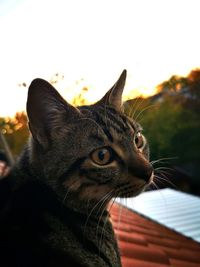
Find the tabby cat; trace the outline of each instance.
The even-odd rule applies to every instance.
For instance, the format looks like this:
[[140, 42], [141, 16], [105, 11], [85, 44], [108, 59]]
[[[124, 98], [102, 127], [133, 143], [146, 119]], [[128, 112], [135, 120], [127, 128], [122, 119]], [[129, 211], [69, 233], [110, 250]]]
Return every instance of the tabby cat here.
[[27, 111], [31, 136], [28, 143], [16, 165], [8, 176], [0, 182], [0, 267], [62, 267], [117, 267], [121, 266], [119, 252], [107, 209], [109, 202], [115, 197], [130, 197], [138, 195], [151, 183], [153, 176], [153, 169], [148, 159], [149, 155], [147, 142], [141, 131], [141, 126], [123, 113], [121, 98], [126, 78], [125, 69], [116, 83], [101, 100], [94, 104], [88, 106], [74, 107], [67, 103], [49, 83], [41, 79], [36, 79], [30, 84], [27, 103]]

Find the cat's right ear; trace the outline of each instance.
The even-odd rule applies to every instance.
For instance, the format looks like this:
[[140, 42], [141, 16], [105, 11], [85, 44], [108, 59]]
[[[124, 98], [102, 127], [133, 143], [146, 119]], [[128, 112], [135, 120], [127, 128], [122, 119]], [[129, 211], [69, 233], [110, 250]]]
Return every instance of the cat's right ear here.
[[108, 105], [112, 107], [119, 112], [120, 112], [123, 110], [122, 105], [122, 95], [124, 88], [126, 80], [127, 72], [128, 71], [124, 70], [123, 71], [117, 81], [109, 91], [105, 94], [103, 98], [96, 103], [96, 105]]
[[29, 88], [27, 103], [27, 113], [29, 121], [29, 127], [33, 137], [44, 149], [47, 149], [52, 140], [57, 137], [61, 135], [63, 131], [66, 131], [67, 127], [67, 121], [78, 116], [79, 116], [79, 110], [72, 106], [64, 100], [61, 96], [54, 88], [51, 84], [46, 81], [42, 79], [34, 79]]

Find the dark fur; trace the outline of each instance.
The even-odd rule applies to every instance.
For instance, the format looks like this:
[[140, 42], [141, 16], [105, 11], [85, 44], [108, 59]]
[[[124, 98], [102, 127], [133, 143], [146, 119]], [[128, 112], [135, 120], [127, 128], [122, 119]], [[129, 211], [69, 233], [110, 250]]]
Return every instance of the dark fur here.
[[[93, 214], [87, 224], [86, 231], [84, 229], [88, 214], [83, 210], [75, 211], [67, 207], [60, 202], [54, 192], [47, 186], [33, 177], [24, 175], [15, 171], [15, 175], [11, 176], [3, 180], [0, 188], [1, 210], [0, 249], [0, 266], [18, 266], [22, 267], [35, 266], [72, 266], [76, 267], [81, 266], [119, 266], [119, 257], [116, 243], [110, 223], [106, 224], [104, 240], [104, 244], [100, 249], [96, 237], [96, 227], [99, 217]], [[105, 211], [100, 223], [98, 237], [99, 239], [108, 212]], [[18, 177], [23, 177], [20, 182]]]
[[[114, 197], [121, 196], [126, 197], [133, 196], [141, 192], [149, 184], [149, 179], [152, 174], [152, 168], [148, 161], [148, 147], [146, 143], [141, 149], [137, 149], [133, 139], [140, 127], [137, 123], [125, 116], [121, 110], [121, 96], [125, 81], [125, 73], [123, 73], [119, 80], [103, 99], [93, 106], [87, 106], [77, 109], [68, 104], [46, 81], [36, 79], [30, 86], [27, 107], [30, 128], [32, 135], [18, 162], [8, 177], [0, 181], [0, 266], [5, 267], [53, 266], [86, 267], [121, 267], [120, 259], [116, 241], [106, 208], [110, 200]], [[113, 151], [111, 162], [103, 166], [98, 166], [92, 159], [92, 153], [102, 147]]]

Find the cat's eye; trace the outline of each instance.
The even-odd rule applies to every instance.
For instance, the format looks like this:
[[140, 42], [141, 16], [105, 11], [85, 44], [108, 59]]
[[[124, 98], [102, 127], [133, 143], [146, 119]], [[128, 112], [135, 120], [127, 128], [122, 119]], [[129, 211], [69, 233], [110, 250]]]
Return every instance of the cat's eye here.
[[137, 135], [136, 133], [134, 141], [137, 148], [140, 149], [143, 147], [144, 143], [144, 139], [142, 134], [140, 133], [142, 132], [137, 132]]
[[113, 158], [112, 151], [108, 148], [102, 148], [98, 149], [92, 152], [91, 157], [94, 163], [95, 163], [102, 166], [105, 165], [110, 164], [108, 163], [112, 162]]

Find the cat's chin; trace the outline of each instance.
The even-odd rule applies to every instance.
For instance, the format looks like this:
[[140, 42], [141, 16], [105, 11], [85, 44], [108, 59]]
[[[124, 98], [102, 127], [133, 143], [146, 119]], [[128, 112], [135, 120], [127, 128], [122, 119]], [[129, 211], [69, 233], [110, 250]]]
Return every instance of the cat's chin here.
[[142, 187], [134, 188], [134, 190], [129, 190], [122, 192], [117, 196], [120, 198], [128, 198], [135, 197], [142, 193], [147, 187], [148, 186], [140, 186]]

